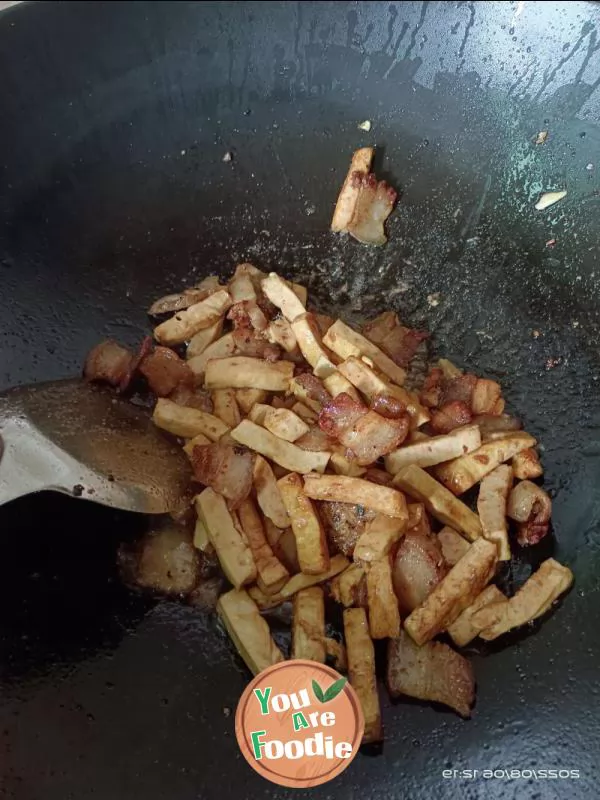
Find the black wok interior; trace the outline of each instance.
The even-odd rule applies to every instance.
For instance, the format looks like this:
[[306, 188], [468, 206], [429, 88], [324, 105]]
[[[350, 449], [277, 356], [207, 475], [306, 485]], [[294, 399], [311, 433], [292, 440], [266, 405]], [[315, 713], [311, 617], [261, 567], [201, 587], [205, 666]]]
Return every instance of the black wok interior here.
[[[386, 738], [382, 755], [362, 755], [334, 782], [311, 792], [323, 798], [596, 797], [596, 762], [600, 739], [600, 695], [597, 683], [600, 549], [599, 263], [600, 194], [600, 7], [585, 2], [53, 3], [19, 5], [0, 13], [0, 387], [76, 375], [88, 348], [107, 335], [134, 345], [149, 328], [145, 310], [154, 298], [215, 271], [226, 275], [242, 259], [306, 282], [315, 305], [355, 321], [392, 306], [408, 323], [433, 331], [433, 350], [502, 383], [509, 406], [541, 440], [546, 481], [555, 502], [553, 542], [523, 558], [506, 580], [521, 581], [550, 552], [575, 572], [575, 586], [558, 609], [540, 624], [472, 655], [479, 686], [472, 720], [417, 702], [390, 703], [382, 689]], [[190, 608], [139, 596], [119, 583], [113, 556], [118, 542], [139, 532], [143, 519], [47, 494], [15, 502], [0, 512], [3, 543], [0, 561], [0, 793], [15, 800], [244, 798], [292, 796], [255, 775], [241, 758], [234, 735], [234, 709], [249, 675], [214, 619]], [[328, 233], [331, 211], [352, 150], [368, 142], [378, 145], [379, 172], [403, 192], [384, 249], [368, 249]], [[568, 781], [444, 780], [443, 769], [578, 768], [582, 777]], [[568, 188], [567, 199], [543, 213], [532, 209], [540, 190]], [[531, 143], [540, 129], [550, 131], [545, 146]], [[370, 135], [356, 128], [366, 118], [373, 122]]]

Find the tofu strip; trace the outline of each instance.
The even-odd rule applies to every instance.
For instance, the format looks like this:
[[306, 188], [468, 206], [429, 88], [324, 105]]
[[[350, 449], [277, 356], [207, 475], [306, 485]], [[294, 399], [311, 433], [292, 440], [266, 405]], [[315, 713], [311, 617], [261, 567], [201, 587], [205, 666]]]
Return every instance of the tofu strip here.
[[313, 499], [358, 504], [386, 515], [408, 521], [408, 512], [405, 497], [401, 492], [391, 488], [374, 484], [367, 480], [340, 475], [326, 475], [304, 474], [304, 489], [307, 496]]
[[255, 586], [251, 586], [248, 591], [261, 610], [267, 610], [277, 606], [293, 597], [298, 592], [308, 587], [322, 583], [334, 577], [350, 567], [348, 559], [340, 553], [331, 558], [329, 568], [323, 573], [316, 575], [308, 575], [304, 573], [298, 573], [290, 578], [277, 594], [267, 595]]
[[460, 534], [448, 526], [445, 526], [437, 535], [438, 542], [441, 548], [443, 556], [448, 565], [453, 566], [457, 563], [468, 550], [470, 546], [469, 542]]
[[403, 624], [406, 630], [417, 645], [421, 645], [435, 637], [453, 623], [462, 611], [470, 605], [485, 587], [494, 574], [497, 557], [497, 549], [495, 544], [481, 538], [472, 544], [468, 551], [433, 590], [423, 603], [411, 612]]
[[359, 594], [366, 585], [365, 571], [363, 567], [356, 563], [353, 563], [333, 579], [330, 584], [330, 592], [335, 601], [346, 607], [357, 606], [362, 604], [358, 602]]
[[286, 509], [283, 503], [277, 482], [272, 469], [268, 462], [261, 456], [257, 456], [255, 462], [253, 476], [257, 500], [261, 510], [264, 515], [271, 520], [276, 527], [282, 529], [289, 527], [290, 523], [289, 517]]
[[241, 526], [253, 556], [259, 578], [267, 588], [275, 587], [279, 589], [289, 578], [289, 572], [276, 557], [267, 541], [261, 517], [252, 498], [247, 498], [240, 505], [237, 511]]
[[291, 324], [292, 329], [296, 337], [297, 343], [305, 359], [314, 368], [320, 363], [320, 370], [327, 369], [327, 364], [332, 372], [335, 368], [330, 359], [330, 355], [323, 346], [315, 319], [312, 313], [306, 313], [296, 318]]
[[271, 636], [268, 624], [262, 616], [257, 606], [246, 591], [234, 589], [220, 597], [217, 606], [217, 611], [223, 622], [238, 652], [252, 673], [256, 675], [269, 666], [284, 660], [283, 655], [273, 640]]
[[422, 469], [413, 465], [402, 468], [395, 478], [393, 483], [415, 499], [423, 502], [429, 512], [440, 521], [463, 534], [470, 541], [474, 541], [483, 534], [479, 517], [449, 491]]
[[359, 357], [351, 356], [337, 366], [338, 372], [362, 393], [370, 404], [377, 395], [390, 395], [398, 399], [405, 404], [413, 427], [418, 427], [431, 419], [427, 409], [421, 405], [416, 395], [400, 386], [395, 385], [384, 380]]
[[481, 592], [471, 605], [466, 608], [448, 628], [448, 633], [456, 645], [462, 647], [470, 643], [480, 632], [483, 629], [481, 625], [476, 624], [473, 620], [474, 615], [483, 608], [493, 603], [497, 603], [505, 601], [506, 599], [502, 592], [494, 585], [490, 585]]
[[400, 635], [400, 616], [397, 598], [393, 588], [390, 558], [386, 556], [379, 560], [369, 563], [366, 568], [366, 576], [369, 613], [369, 624], [370, 634], [373, 639], [396, 638]]
[[230, 429], [234, 427], [241, 422], [241, 415], [237, 403], [234, 389], [220, 389], [212, 392], [212, 398], [214, 415], [221, 419]]
[[374, 647], [369, 632], [367, 616], [363, 608], [350, 608], [343, 611], [344, 633], [346, 642], [349, 680], [358, 695], [363, 712], [365, 724], [363, 743], [380, 741], [383, 736], [380, 706], [376, 680]]
[[347, 458], [343, 453], [343, 448], [340, 447], [341, 453], [339, 450], [332, 453], [329, 465], [334, 472], [340, 475], [344, 475], [350, 477], [359, 477], [365, 474], [367, 468], [357, 464], [356, 462]]
[[235, 355], [236, 349], [236, 345], [232, 333], [227, 333], [215, 341], [207, 345], [200, 354], [190, 357], [187, 362], [197, 379], [203, 378], [207, 363], [213, 359], [220, 359]]
[[[189, 360], [202, 354], [208, 346], [212, 344], [221, 336], [223, 325], [222, 319], [220, 319], [208, 328], [202, 330], [195, 334], [190, 341], [186, 351], [186, 359]], [[233, 354], [229, 352], [227, 355]]]
[[230, 432], [233, 439], [277, 463], [289, 471], [302, 473], [313, 470], [320, 472], [324, 472], [330, 457], [330, 453], [319, 451], [305, 451], [294, 444], [281, 439], [255, 423], [246, 419]]
[[[324, 386], [333, 398], [342, 393], [346, 393], [355, 400], [360, 401], [360, 396], [358, 392], [351, 382], [344, 377], [340, 372], [336, 370], [322, 377], [323, 383]], [[317, 369], [315, 369], [315, 375], [320, 376]]]
[[236, 390], [236, 400], [241, 411], [245, 414], [249, 414], [254, 405], [258, 403], [262, 404], [267, 402], [269, 394], [265, 390], [246, 388]]
[[290, 442], [294, 442], [310, 431], [310, 427], [299, 416], [289, 409], [283, 408], [269, 408], [262, 423], [266, 429], [278, 437]]
[[446, 487], [456, 495], [462, 494], [473, 486], [502, 463], [510, 459], [523, 450], [533, 447], [536, 443], [536, 439], [525, 432], [518, 431], [509, 434], [504, 438], [485, 443], [475, 451], [435, 468], [434, 474]]
[[481, 445], [481, 436], [478, 426], [474, 425], [461, 428], [447, 435], [437, 436], [402, 447], [384, 457], [386, 470], [394, 476], [405, 466], [412, 464], [424, 468], [457, 458], [478, 449]]
[[384, 373], [396, 384], [403, 385], [406, 375], [405, 370], [398, 366], [384, 353], [376, 345], [338, 319], [328, 330], [323, 338], [323, 343], [341, 358], [345, 359], [351, 356], [366, 356]]
[[232, 304], [231, 298], [228, 292], [224, 290], [220, 290], [186, 309], [178, 312], [171, 318], [157, 326], [154, 330], [154, 338], [162, 344], [169, 346], [181, 344], [190, 339], [199, 331], [215, 324], [222, 317]]
[[353, 555], [354, 560], [360, 563], [377, 561], [387, 556], [394, 545], [402, 536], [406, 527], [402, 520], [379, 514], [366, 524], [365, 530], [359, 537], [354, 548]]
[[483, 535], [486, 539], [495, 542], [498, 548], [498, 558], [502, 561], [510, 560], [511, 554], [506, 513], [508, 496], [512, 487], [513, 473], [512, 466], [502, 464], [482, 479], [477, 504], [477, 508], [482, 525]]
[[210, 488], [206, 488], [201, 494], [196, 496], [195, 501], [196, 511], [208, 533], [209, 539], [215, 550], [227, 579], [237, 588], [255, 580], [257, 576], [256, 566], [250, 549], [237, 528], [225, 501], [223, 497]]
[[326, 536], [323, 526], [314, 505], [305, 493], [300, 475], [296, 473], [291, 473], [278, 481], [282, 499], [290, 518], [295, 538], [299, 565], [302, 572], [308, 574], [320, 574], [327, 570], [330, 564], [329, 554]]
[[[492, 640], [504, 633], [522, 625], [545, 614], [560, 595], [567, 591], [573, 581], [572, 571], [550, 557], [541, 564], [539, 568], [516, 593], [513, 597], [503, 603], [488, 604], [473, 615], [473, 622], [478, 625], [486, 625], [480, 634], [483, 639]], [[487, 616], [490, 611], [491, 619]]]
[[325, 663], [326, 654], [325, 637], [325, 607], [323, 590], [319, 585], [301, 590], [294, 596], [293, 605], [292, 638], [292, 658], [312, 660], [321, 663]]
[[280, 309], [286, 319], [291, 323], [298, 317], [306, 312], [306, 308], [291, 287], [280, 276], [275, 273], [271, 273], [261, 283], [262, 288], [264, 293], [267, 297], [276, 307]]
[[201, 434], [214, 442], [230, 430], [218, 417], [198, 409], [181, 406], [167, 399], [159, 398], [156, 404], [152, 419], [154, 424], [174, 435], [191, 439]]
[[[234, 388], [234, 389], [251, 388], [260, 389], [268, 391], [287, 391], [294, 371], [294, 365], [288, 361], [283, 361], [272, 363], [262, 359], [239, 356], [209, 360], [205, 370], [205, 386], [209, 389]], [[189, 365], [193, 368], [191, 361]]]

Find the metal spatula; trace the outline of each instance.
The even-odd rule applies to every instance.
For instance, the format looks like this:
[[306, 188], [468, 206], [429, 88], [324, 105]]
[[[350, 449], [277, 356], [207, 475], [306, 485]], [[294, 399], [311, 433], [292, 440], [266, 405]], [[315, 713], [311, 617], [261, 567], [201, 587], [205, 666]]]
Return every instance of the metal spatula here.
[[149, 412], [118, 397], [108, 390], [77, 380], [69, 380], [12, 389], [0, 396], [0, 504], [42, 490], [54, 490], [120, 509], [152, 514], [165, 513], [176, 508], [188, 489], [191, 475], [187, 459], [181, 448], [169, 441], [152, 423]]

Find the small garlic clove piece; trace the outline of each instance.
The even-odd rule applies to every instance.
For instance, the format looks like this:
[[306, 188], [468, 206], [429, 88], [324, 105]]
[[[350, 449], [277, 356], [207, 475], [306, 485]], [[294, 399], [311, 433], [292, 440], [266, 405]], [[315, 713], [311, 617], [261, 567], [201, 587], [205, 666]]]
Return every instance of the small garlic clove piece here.
[[551, 206], [562, 199], [567, 195], [567, 191], [556, 191], [554, 192], [546, 192], [540, 195], [539, 199], [535, 205], [535, 210], [543, 210]]

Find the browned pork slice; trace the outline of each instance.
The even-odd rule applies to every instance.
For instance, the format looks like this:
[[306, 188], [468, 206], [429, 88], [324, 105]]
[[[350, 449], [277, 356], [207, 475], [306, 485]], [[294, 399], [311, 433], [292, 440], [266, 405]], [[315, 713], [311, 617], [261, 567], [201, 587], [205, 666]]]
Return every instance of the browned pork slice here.
[[399, 321], [395, 312], [391, 311], [385, 311], [364, 325], [362, 329], [363, 335], [376, 345], [381, 346], [387, 335], [391, 333], [395, 328], [399, 326]]
[[369, 411], [350, 428], [345, 431], [338, 437], [340, 442], [348, 449], [348, 453], [360, 466], [367, 466], [376, 462], [380, 457], [389, 453], [400, 445], [408, 433], [410, 425], [408, 413], [400, 419], [388, 419], [373, 411]]
[[279, 346], [268, 341], [264, 332], [268, 325], [268, 321], [262, 309], [253, 301], [243, 301], [231, 306], [227, 316], [233, 323], [233, 330], [232, 334], [237, 354], [249, 357], [262, 358], [268, 361], [275, 361], [280, 358], [281, 352]]
[[139, 368], [142, 362], [153, 350], [153, 340], [151, 336], [146, 336], [143, 340], [137, 352], [132, 358], [128, 369], [126, 373], [123, 377], [119, 385], [119, 391], [123, 392], [127, 390], [139, 371]]
[[376, 484], [391, 487], [393, 486], [393, 476], [389, 474], [386, 470], [376, 467], [370, 467], [365, 473], [363, 477], [364, 479]]
[[458, 401], [463, 402], [471, 409], [473, 392], [477, 383], [477, 377], [469, 373], [465, 373], [449, 379], [444, 378], [442, 382], [443, 389], [440, 404], [444, 405]]
[[509, 496], [507, 506], [507, 515], [517, 523], [517, 540], [520, 545], [527, 546], [535, 544], [548, 534], [552, 507], [552, 502], [548, 494], [540, 487], [528, 480], [523, 480], [514, 487]]
[[321, 380], [311, 373], [303, 373], [295, 377], [296, 382], [306, 391], [310, 399], [315, 401], [324, 405], [331, 400], [331, 396], [324, 386]]
[[384, 181], [377, 181], [376, 176], [372, 173], [365, 174], [357, 171], [352, 174], [351, 182], [354, 190], [358, 190], [358, 196], [351, 220], [347, 227], [348, 232], [362, 244], [383, 245], [387, 240], [384, 229], [384, 223], [392, 211], [397, 198], [397, 192]]
[[449, 567], [454, 566], [466, 553], [470, 546], [468, 541], [456, 531], [448, 526], [444, 526], [437, 534], [437, 538], [445, 560]]
[[322, 430], [332, 437], [337, 438], [347, 429], [351, 427], [362, 417], [366, 414], [368, 410], [366, 405], [360, 401], [354, 399], [349, 395], [345, 393], [341, 393], [334, 398], [329, 397], [325, 403], [319, 417], [319, 424]]
[[472, 666], [469, 661], [445, 644], [437, 642], [429, 642], [420, 647], [416, 645], [405, 631], [401, 631], [400, 638], [389, 640], [386, 681], [389, 693], [393, 697], [405, 695], [422, 700], [438, 702], [448, 706], [464, 717], [469, 717], [474, 700], [475, 690], [475, 681]]
[[381, 347], [392, 359], [397, 364], [402, 367], [407, 367], [412, 359], [415, 355], [422, 342], [429, 338], [429, 333], [424, 331], [420, 331], [399, 325], [384, 337], [381, 343]]
[[213, 576], [201, 581], [190, 593], [186, 599], [189, 604], [204, 611], [214, 611], [217, 605], [218, 599], [225, 589], [225, 581], [221, 575]]
[[194, 384], [194, 375], [188, 364], [177, 355], [174, 351], [167, 347], [157, 346], [154, 350], [143, 358], [139, 366], [140, 372], [146, 377], [149, 386], [153, 393], [159, 397], [167, 397], [180, 385], [190, 387]]
[[435, 434], [447, 434], [459, 427], [469, 424], [472, 418], [470, 409], [465, 401], [457, 400], [441, 406], [438, 410], [434, 412], [431, 418], [430, 425]]
[[108, 383], [113, 386], [119, 386], [129, 374], [134, 357], [129, 350], [113, 340], [109, 339], [98, 344], [88, 353], [84, 366], [84, 376], [87, 380]]
[[443, 389], [442, 385], [443, 377], [443, 371], [438, 367], [431, 367], [424, 381], [420, 396], [421, 403], [430, 408], [435, 408], [439, 405], [441, 398]]
[[191, 459], [195, 479], [200, 483], [211, 488], [226, 498], [229, 502], [230, 508], [235, 509], [249, 494], [252, 488], [255, 454], [237, 445], [216, 442], [208, 445], [198, 445], [193, 447]]
[[323, 501], [319, 506], [319, 512], [329, 540], [334, 547], [346, 556], [351, 556], [359, 536], [364, 532], [366, 523], [374, 518], [377, 513], [358, 505], [347, 503]]
[[327, 434], [337, 439], [347, 450], [347, 456], [363, 466], [372, 464], [380, 457], [398, 447], [408, 434], [409, 426], [409, 418], [407, 414], [398, 419], [389, 419], [369, 409], [362, 403], [355, 400], [345, 393], [341, 393], [327, 402], [319, 416], [319, 425]]
[[401, 609], [404, 614], [408, 614], [423, 602], [446, 575], [448, 571], [448, 567], [443, 557], [440, 545], [434, 535], [418, 531], [413, 532], [409, 530], [398, 546], [392, 568], [392, 576], [394, 588]]
[[319, 451], [326, 452], [331, 451], [338, 446], [336, 441], [317, 426], [311, 426], [308, 432], [304, 434], [294, 442], [296, 446], [309, 451]]
[[214, 408], [211, 396], [208, 391], [200, 389], [194, 389], [186, 385], [180, 385], [169, 395], [169, 399], [179, 405], [190, 407], [209, 413], [213, 413]]
[[374, 397], [371, 403], [371, 410], [376, 412], [382, 416], [391, 419], [399, 419], [406, 413], [407, 409], [405, 404], [397, 398], [391, 395], [379, 394]]

